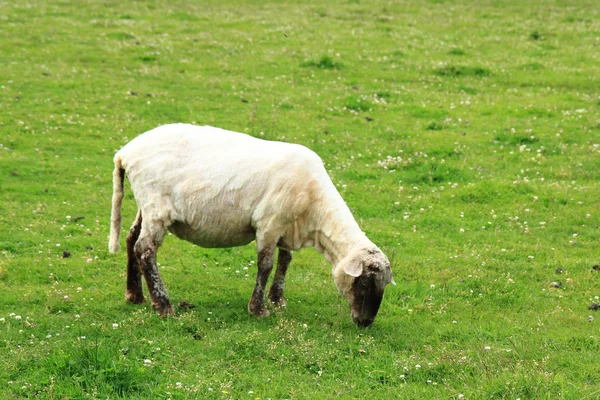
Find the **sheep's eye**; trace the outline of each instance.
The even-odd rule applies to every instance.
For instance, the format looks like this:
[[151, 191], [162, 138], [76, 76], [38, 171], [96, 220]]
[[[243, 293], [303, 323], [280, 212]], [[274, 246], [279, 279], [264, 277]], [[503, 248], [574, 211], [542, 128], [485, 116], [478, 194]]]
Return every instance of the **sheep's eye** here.
[[361, 285], [366, 287], [368, 284], [367, 280], [364, 279], [360, 281]]

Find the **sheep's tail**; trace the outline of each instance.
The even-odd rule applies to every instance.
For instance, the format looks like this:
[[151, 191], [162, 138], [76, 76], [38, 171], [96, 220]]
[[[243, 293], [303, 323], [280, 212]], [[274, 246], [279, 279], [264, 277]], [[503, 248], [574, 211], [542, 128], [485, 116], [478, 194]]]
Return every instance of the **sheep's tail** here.
[[120, 234], [122, 223], [121, 206], [124, 193], [124, 179], [125, 171], [121, 165], [121, 159], [116, 155], [114, 160], [115, 166], [113, 173], [113, 191], [112, 202], [111, 221], [109, 245], [109, 251], [112, 253], [117, 253], [120, 249]]

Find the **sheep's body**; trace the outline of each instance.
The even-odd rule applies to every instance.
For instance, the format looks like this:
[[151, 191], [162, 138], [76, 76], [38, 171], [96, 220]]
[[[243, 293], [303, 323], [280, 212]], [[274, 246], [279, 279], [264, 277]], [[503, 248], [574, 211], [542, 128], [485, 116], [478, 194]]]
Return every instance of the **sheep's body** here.
[[[321, 159], [312, 151], [300, 145], [256, 139], [246, 135], [211, 127], [199, 127], [182, 124], [162, 126], [137, 137], [121, 149], [115, 157], [127, 174], [138, 205], [145, 219], [156, 219], [178, 236], [203, 247], [227, 247], [244, 245], [254, 240], [258, 228], [283, 237], [288, 250], [297, 250], [307, 245], [313, 245], [315, 232], [308, 232], [302, 217], [306, 215], [310, 204], [327, 197], [327, 205], [340, 212], [346, 211], [346, 219], [354, 220], [324, 169]], [[364, 236], [355, 224], [353, 233], [345, 227], [347, 235]]]
[[[265, 282], [270, 271], [275, 247], [280, 247], [279, 264], [270, 295], [272, 301], [283, 302], [283, 279], [293, 251], [310, 245], [323, 252], [334, 268], [355, 249], [378, 251], [360, 229], [327, 174], [321, 160], [314, 152], [300, 145], [256, 139], [250, 136], [207, 126], [203, 127], [183, 124], [173, 124], [159, 127], [135, 138], [115, 154], [113, 209], [111, 235], [109, 247], [112, 253], [119, 250], [120, 208], [123, 195], [123, 172], [127, 173], [139, 209], [138, 216], [128, 239], [128, 299], [135, 302], [142, 301], [139, 269], [145, 274], [154, 306], [163, 314], [172, 312], [167, 296], [155, 266], [155, 253], [168, 229], [179, 237], [204, 247], [227, 247], [244, 245], [256, 239], [259, 253], [259, 271], [256, 288], [248, 308], [253, 314], [265, 316], [268, 312], [262, 303]], [[389, 265], [382, 279], [383, 286], [391, 280]], [[352, 288], [338, 285], [343, 294]], [[346, 286], [351, 286], [350, 280], [346, 278]]]

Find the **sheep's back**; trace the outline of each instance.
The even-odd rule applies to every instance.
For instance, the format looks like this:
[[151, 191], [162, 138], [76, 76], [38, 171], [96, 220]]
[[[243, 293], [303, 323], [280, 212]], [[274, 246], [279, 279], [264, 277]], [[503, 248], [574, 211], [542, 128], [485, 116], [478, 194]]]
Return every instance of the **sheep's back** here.
[[[157, 218], [165, 219], [168, 225], [176, 221], [185, 226], [179, 230], [189, 237], [195, 229], [203, 237], [184, 238], [205, 246], [218, 246], [224, 231], [228, 231], [228, 237], [248, 237], [250, 231], [255, 228], [256, 221], [269, 213], [286, 212], [285, 219], [294, 219], [309, 200], [308, 191], [314, 191], [315, 184], [323, 180], [329, 181], [321, 160], [314, 152], [300, 145], [262, 140], [243, 134], [206, 126], [202, 127], [182, 124], [160, 126], [137, 137], [126, 145], [116, 154], [126, 172], [139, 207], [146, 213], [162, 214]], [[305, 198], [301, 205], [298, 198]]]

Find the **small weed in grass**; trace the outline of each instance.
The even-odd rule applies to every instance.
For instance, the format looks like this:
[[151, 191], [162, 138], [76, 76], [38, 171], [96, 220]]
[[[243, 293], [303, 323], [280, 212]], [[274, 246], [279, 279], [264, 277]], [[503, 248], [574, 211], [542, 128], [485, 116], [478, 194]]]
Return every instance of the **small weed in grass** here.
[[536, 31], [531, 32], [529, 36], [530, 39], [535, 41], [539, 41], [544, 39], [544, 37], [539, 31], [535, 30]]
[[357, 112], [362, 112], [367, 111], [371, 108], [372, 104], [366, 99], [359, 96], [347, 96], [345, 105], [346, 109], [351, 110]]
[[474, 95], [478, 93], [478, 90], [472, 87], [462, 85], [458, 87], [458, 90], [465, 93], [470, 95]]
[[538, 62], [534, 62], [530, 63], [524, 64], [519, 67], [521, 68], [519, 69], [536, 71], [544, 69], [544, 65]]
[[441, 130], [443, 129], [443, 125], [439, 122], [435, 121], [431, 121], [427, 126], [426, 129], [429, 130], [436, 131]]
[[320, 69], [329, 69], [327, 70], [340, 69], [342, 66], [342, 64], [333, 60], [333, 58], [328, 55], [324, 55], [316, 61], [314, 60], [308, 61], [303, 63], [302, 66], [307, 67], [314, 67]]
[[114, 32], [109, 34], [106, 36], [113, 39], [126, 40], [133, 39], [136, 37], [135, 36], [129, 33], [121, 32]]
[[463, 49], [457, 48], [451, 49], [448, 53], [452, 55], [460, 56], [464, 56], [466, 54]]
[[152, 55], [146, 55], [144, 56], [137, 57], [139, 58], [137, 59], [145, 63], [151, 63], [157, 61], [157, 57]]
[[519, 134], [515, 133], [499, 133], [494, 136], [494, 140], [505, 143], [513, 145], [522, 145], [531, 144], [539, 142], [539, 138], [532, 135]]
[[392, 99], [393, 95], [391, 93], [387, 92], [379, 91], [381, 92], [377, 92], [375, 96], [376, 99], [384, 100], [384, 101], [389, 103]]
[[486, 68], [480, 67], [469, 67], [461, 66], [447, 65], [442, 67], [441, 67], [434, 70], [435, 74], [446, 77], [466, 77], [470, 76], [477, 77], [485, 77], [490, 75], [490, 71]]

